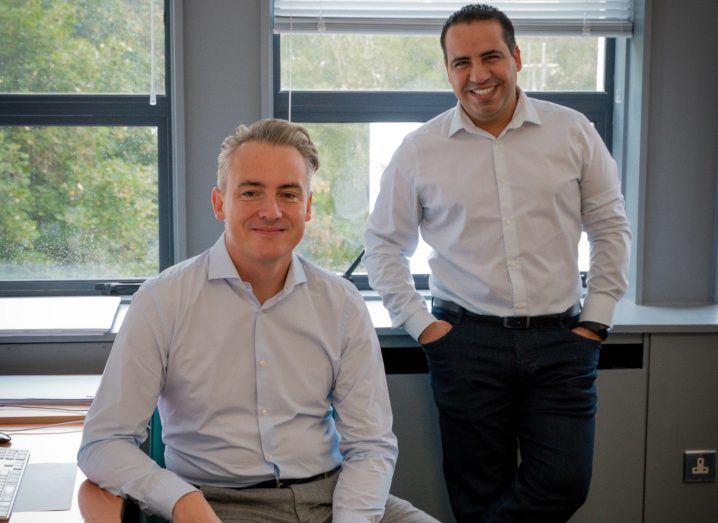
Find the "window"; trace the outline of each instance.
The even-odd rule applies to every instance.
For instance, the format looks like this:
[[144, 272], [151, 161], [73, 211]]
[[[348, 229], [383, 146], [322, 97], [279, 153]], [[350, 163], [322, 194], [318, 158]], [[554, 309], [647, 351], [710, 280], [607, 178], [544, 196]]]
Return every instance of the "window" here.
[[[275, 0], [274, 75], [274, 115], [304, 124], [318, 145], [322, 165], [313, 182], [315, 211], [300, 252], [329, 270], [344, 271], [362, 250], [364, 224], [377, 194], [380, 175], [404, 136], [424, 122], [456, 104], [456, 100], [447, 81], [438, 36], [446, 16], [464, 4], [460, 2], [387, 2], [380, 13], [376, 3], [346, 2], [318, 2], [313, 11], [309, 1], [294, 12], [290, 1]], [[582, 5], [580, 14], [563, 12], [523, 10], [496, 4], [513, 19], [524, 65], [517, 82], [533, 97], [549, 100], [579, 110], [591, 120], [610, 148], [612, 139], [614, 36], [631, 34], [630, 9], [619, 0], [602, 4], [607, 9], [594, 16], [587, 12], [588, 5]], [[422, 242], [410, 263], [419, 287], [425, 284], [430, 248]], [[588, 268], [588, 245], [584, 235], [579, 252], [580, 269]], [[357, 278], [359, 286], [366, 285], [366, 279]]]
[[0, 58], [0, 295], [64, 294], [93, 294], [97, 283], [120, 280], [139, 281], [172, 264], [169, 98], [167, 0], [138, 0], [55, 1], [29, 0], [5, 4], [0, 12], [0, 32], [3, 36]]

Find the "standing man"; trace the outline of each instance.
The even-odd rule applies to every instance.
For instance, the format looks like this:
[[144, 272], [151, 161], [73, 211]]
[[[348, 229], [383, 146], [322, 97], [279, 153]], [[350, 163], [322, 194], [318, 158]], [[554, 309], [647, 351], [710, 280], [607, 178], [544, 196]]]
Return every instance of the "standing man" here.
[[[459, 522], [565, 522], [586, 500], [591, 476], [596, 400], [595, 380], [600, 345], [612, 320], [615, 305], [626, 290], [630, 239], [615, 163], [589, 121], [580, 113], [551, 103], [529, 99], [516, 83], [522, 60], [510, 20], [500, 10], [484, 5], [468, 5], [448, 17], [441, 36], [447, 75], [459, 102], [454, 108], [434, 118], [406, 138], [386, 169], [366, 234], [366, 265], [372, 286], [380, 293], [396, 327], [402, 326], [424, 346], [430, 365], [432, 386], [440, 417], [445, 477], [454, 513]], [[415, 291], [407, 259], [416, 250], [418, 231], [435, 252], [430, 259], [433, 312], [426, 311], [423, 297]], [[581, 311], [581, 285], [577, 263], [577, 247], [583, 226], [592, 244], [587, 294]], [[522, 454], [517, 468], [517, 446]]]
[[[319, 163], [316, 149], [304, 128], [281, 120], [261, 120], [248, 128], [241, 126], [223, 142], [218, 159], [218, 185], [211, 194], [215, 218], [224, 222], [224, 232], [212, 248], [147, 280], [135, 296], [111, 352], [98, 393], [87, 416], [78, 461], [88, 478], [115, 494], [136, 499], [142, 508], [177, 522], [271, 522], [377, 522], [436, 522], [432, 518], [388, 494], [397, 453], [385, 376], [378, 341], [362, 297], [350, 283], [311, 264], [293, 253], [311, 216], [310, 178]], [[162, 419], [166, 469], [161, 468], [137, 447], [147, 436], [146, 425], [156, 405]]]

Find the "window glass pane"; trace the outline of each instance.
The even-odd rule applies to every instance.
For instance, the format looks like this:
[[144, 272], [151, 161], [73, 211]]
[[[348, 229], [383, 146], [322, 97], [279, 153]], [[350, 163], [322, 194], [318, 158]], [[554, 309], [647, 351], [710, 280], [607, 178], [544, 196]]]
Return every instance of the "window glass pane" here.
[[[363, 249], [363, 235], [367, 217], [378, 194], [381, 175], [404, 137], [422, 124], [414, 122], [406, 123], [392, 122], [387, 123], [353, 124], [304, 124], [318, 147], [321, 165], [319, 170], [312, 179], [313, 201], [312, 220], [308, 223], [305, 238], [297, 250], [300, 254], [329, 270], [344, 272]], [[421, 240], [414, 255], [409, 261], [413, 274], [426, 274], [430, 272], [428, 262], [431, 248]], [[589, 251], [586, 235], [583, 233], [579, 247], [579, 270], [587, 270]], [[360, 265], [354, 273], [366, 273], [365, 269]]]
[[0, 93], [149, 93], [151, 84], [151, 42], [150, 19], [153, 23], [155, 43], [155, 89], [158, 94], [165, 93], [164, 34], [164, 2], [160, 0], [12, 0], [0, 2], [0, 33], [2, 40], [0, 47]]
[[586, 272], [589, 270], [590, 254], [590, 245], [588, 241], [587, 234], [584, 232], [582, 232], [578, 247], [578, 266], [580, 271]]
[[[319, 170], [312, 179], [313, 201], [312, 220], [308, 223], [305, 237], [298, 250], [302, 255], [329, 270], [344, 272], [363, 249], [363, 235], [367, 217], [379, 189], [380, 178], [394, 151], [400, 144], [404, 136], [418, 127], [421, 123], [391, 123], [352, 124], [304, 124], [318, 147], [321, 165]], [[427, 259], [431, 249], [422, 242], [411, 261], [412, 273], [428, 273]], [[366, 272], [361, 265], [354, 273], [360, 274]]]
[[281, 36], [281, 89], [289, 89], [290, 69], [292, 90], [450, 90], [443, 64], [443, 56], [436, 36], [421, 36], [329, 34], [295, 34]]
[[65, 279], [92, 279], [146, 277], [156, 274], [159, 268], [158, 180], [158, 144], [156, 127], [39, 127], [11, 126], [0, 128], [0, 280]]
[[[281, 89], [342, 91], [347, 90], [388, 90], [433, 91], [450, 90], [446, 75], [438, 36], [318, 34], [293, 34], [280, 36]], [[592, 37], [518, 37], [524, 71], [519, 72], [519, 83], [526, 91], [603, 91], [604, 84], [605, 39]]]
[[519, 37], [516, 42], [521, 52], [522, 69], [518, 74], [518, 83], [525, 91], [580, 91], [599, 92], [604, 91], [605, 49], [605, 38], [573, 37]]

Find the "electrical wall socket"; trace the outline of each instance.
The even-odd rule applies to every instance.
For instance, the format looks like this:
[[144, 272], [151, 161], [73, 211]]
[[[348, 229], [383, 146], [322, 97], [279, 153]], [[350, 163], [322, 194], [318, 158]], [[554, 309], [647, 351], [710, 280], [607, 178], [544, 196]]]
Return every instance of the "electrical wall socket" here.
[[683, 482], [715, 482], [716, 472], [716, 450], [686, 450], [684, 453], [684, 473]]

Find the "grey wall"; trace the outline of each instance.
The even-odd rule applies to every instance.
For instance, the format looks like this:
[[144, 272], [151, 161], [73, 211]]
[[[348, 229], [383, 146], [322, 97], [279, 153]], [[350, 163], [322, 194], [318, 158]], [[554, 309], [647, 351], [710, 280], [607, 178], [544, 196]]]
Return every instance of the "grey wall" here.
[[187, 210], [186, 233], [187, 256], [192, 256], [208, 248], [222, 231], [221, 223], [215, 221], [210, 204], [210, 193], [216, 179], [216, 159], [220, 143], [240, 123], [250, 123], [260, 118], [261, 101], [260, 84], [260, 0], [212, 0], [199, 2], [186, 0], [183, 4], [183, 60], [184, 78], [186, 206]]
[[638, 230], [642, 264], [638, 265], [638, 278], [642, 279], [642, 295], [637, 298], [645, 304], [709, 303], [712, 299], [715, 271], [713, 254], [716, 237], [715, 223], [716, 177], [718, 169], [718, 55], [715, 51], [715, 25], [718, 20], [718, 3], [702, 0], [646, 0], [649, 31], [647, 75], [644, 79], [647, 85], [647, 126], [645, 130], [645, 146], [646, 162], [642, 188], [645, 192], [642, 228]]

